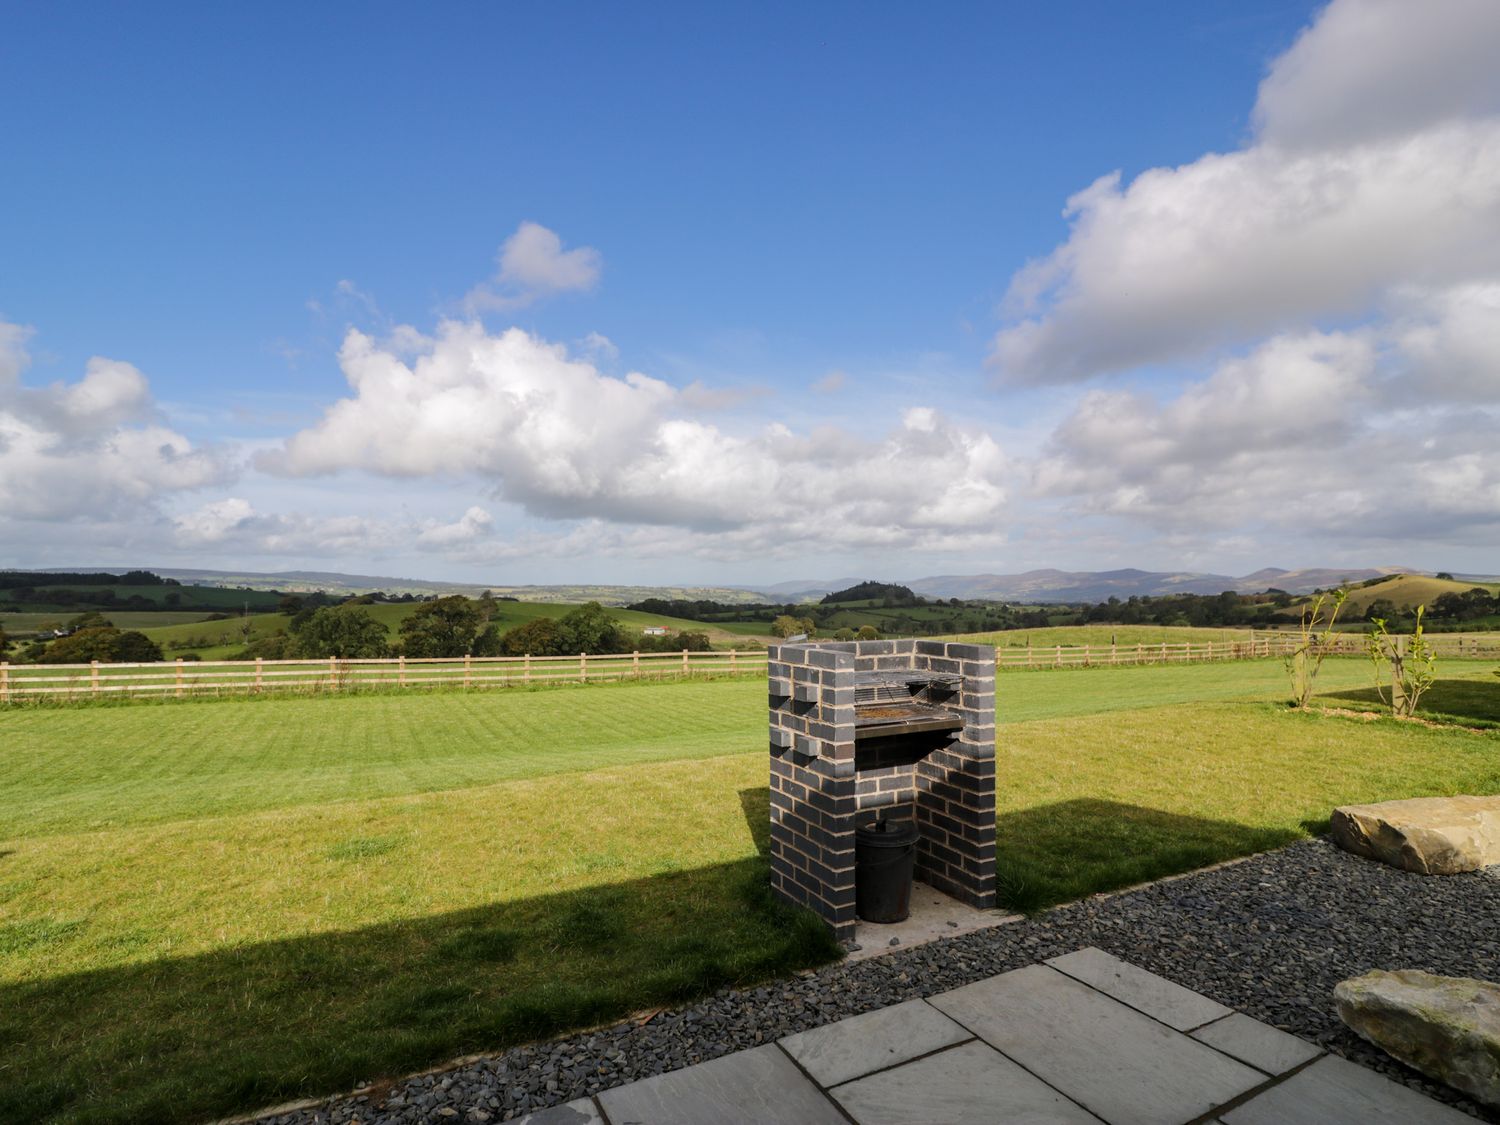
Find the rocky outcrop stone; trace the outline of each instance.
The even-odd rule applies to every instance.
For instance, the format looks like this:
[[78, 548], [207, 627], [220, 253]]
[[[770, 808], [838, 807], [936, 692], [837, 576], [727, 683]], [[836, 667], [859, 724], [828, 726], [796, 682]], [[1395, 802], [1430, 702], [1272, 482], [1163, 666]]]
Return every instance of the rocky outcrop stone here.
[[1339, 1016], [1346, 1025], [1402, 1062], [1493, 1107], [1500, 1108], [1500, 985], [1468, 978], [1439, 976], [1418, 970], [1376, 971], [1339, 983], [1333, 992]]
[[1500, 797], [1459, 796], [1443, 798], [1422, 798], [1340, 807], [1333, 812], [1331, 830], [1334, 841], [1350, 852], [1421, 874], [1453, 874], [1500, 863]]

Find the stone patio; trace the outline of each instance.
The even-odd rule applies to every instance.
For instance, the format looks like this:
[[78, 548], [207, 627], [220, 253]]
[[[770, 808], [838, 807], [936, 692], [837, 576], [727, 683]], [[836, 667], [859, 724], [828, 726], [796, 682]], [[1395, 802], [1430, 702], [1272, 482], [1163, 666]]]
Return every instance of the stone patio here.
[[932, 996], [878, 1009], [714, 1060], [634, 1082], [523, 1118], [531, 1125], [671, 1125], [781, 1123], [883, 1125], [1043, 1122], [1121, 1125], [1344, 1125], [1456, 1125], [1473, 1120], [1459, 1111], [1099, 950], [1087, 948]]

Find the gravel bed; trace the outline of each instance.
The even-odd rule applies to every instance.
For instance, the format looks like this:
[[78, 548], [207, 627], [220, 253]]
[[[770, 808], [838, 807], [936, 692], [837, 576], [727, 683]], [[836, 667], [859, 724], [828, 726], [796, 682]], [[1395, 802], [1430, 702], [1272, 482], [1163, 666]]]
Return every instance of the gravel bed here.
[[1394, 1062], [1342, 1026], [1330, 997], [1335, 983], [1373, 968], [1420, 968], [1439, 973], [1500, 981], [1500, 880], [1493, 871], [1451, 877], [1423, 877], [1350, 856], [1324, 840], [1312, 840], [1216, 869], [1062, 907], [1030, 920], [928, 944], [851, 965], [835, 965], [756, 988], [724, 991], [696, 1005], [661, 1013], [643, 1024], [628, 1023], [478, 1059], [444, 1072], [409, 1078], [375, 1095], [340, 1096], [312, 1108], [260, 1118], [262, 1125], [412, 1125], [417, 1123], [502, 1121], [651, 1075], [689, 1065], [882, 1006], [933, 994], [1092, 944], [1489, 1121], [1500, 1119]]

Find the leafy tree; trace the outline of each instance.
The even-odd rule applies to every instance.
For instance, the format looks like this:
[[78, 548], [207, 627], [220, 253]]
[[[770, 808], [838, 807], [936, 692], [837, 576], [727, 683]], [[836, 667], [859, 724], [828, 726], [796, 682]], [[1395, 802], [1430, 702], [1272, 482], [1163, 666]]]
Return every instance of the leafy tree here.
[[[1391, 708], [1394, 716], [1410, 718], [1415, 714], [1421, 698], [1435, 681], [1435, 656], [1425, 638], [1422, 621], [1425, 606], [1417, 606], [1414, 629], [1410, 637], [1391, 636], [1384, 619], [1377, 619], [1368, 637], [1368, 651], [1374, 665], [1377, 695]], [[1389, 690], [1382, 682], [1382, 672], [1389, 666]]]
[[136, 662], [140, 663], [157, 662], [163, 660], [163, 652], [158, 644], [139, 631], [123, 631], [115, 639], [114, 654], [111, 659], [117, 662]]
[[781, 638], [789, 637], [801, 633], [807, 633], [810, 637], [814, 630], [813, 622], [807, 618], [800, 618], [785, 614], [776, 617], [772, 624], [771, 631], [774, 636]]
[[862, 641], [879, 639], [879, 631], [872, 625], [867, 624], [860, 627], [857, 634], [857, 639]]
[[113, 623], [102, 614], [96, 611], [88, 611], [69, 620], [66, 627], [72, 630], [107, 627], [113, 627]]
[[1298, 644], [1284, 660], [1291, 680], [1294, 706], [1306, 709], [1323, 662], [1327, 654], [1330, 640], [1339, 614], [1348, 596], [1348, 589], [1341, 588], [1332, 594], [1319, 593], [1303, 610], [1300, 618]]
[[834, 634], [834, 640], [842, 642], [854, 641], [855, 637], [855, 633], [853, 629], [846, 627], [837, 630]]
[[97, 660], [102, 663], [117, 662], [155, 662], [163, 659], [162, 651], [157, 644], [138, 631], [122, 632], [112, 626], [95, 626], [82, 629], [69, 636], [53, 641], [38, 658], [39, 662], [55, 664], [85, 663]]
[[544, 656], [566, 654], [567, 642], [564, 632], [557, 620], [550, 618], [536, 618], [511, 628], [499, 639], [502, 654], [513, 656], [531, 655]]
[[386, 656], [388, 649], [386, 629], [365, 610], [357, 606], [317, 608], [297, 629], [292, 647], [294, 657], [332, 657], [350, 659]]
[[474, 656], [490, 657], [504, 655], [502, 644], [504, 636], [496, 623], [490, 623], [476, 637], [472, 652]]
[[630, 651], [629, 643], [617, 620], [613, 617], [597, 602], [589, 602], [571, 611], [560, 619], [559, 624], [564, 636], [569, 654], [586, 652], [592, 654], [616, 653]]
[[498, 606], [493, 593], [487, 589], [482, 592], [478, 600], [478, 605], [484, 620], [488, 622], [496, 614]]
[[120, 631], [112, 626], [95, 626], [85, 628], [50, 643], [38, 662], [51, 664], [84, 663], [95, 661], [108, 662], [114, 659], [115, 641]]
[[632, 641], [638, 650], [644, 652], [680, 652], [684, 650], [695, 651], [709, 651], [713, 646], [707, 634], [700, 632], [686, 631], [680, 633], [662, 636], [643, 636]]
[[3, 654], [10, 642], [10, 639], [4, 630], [3, 626], [0, 626], [0, 654]]
[[406, 655], [416, 657], [455, 657], [471, 653], [482, 623], [480, 610], [467, 597], [452, 595], [425, 602], [400, 624], [402, 648]]

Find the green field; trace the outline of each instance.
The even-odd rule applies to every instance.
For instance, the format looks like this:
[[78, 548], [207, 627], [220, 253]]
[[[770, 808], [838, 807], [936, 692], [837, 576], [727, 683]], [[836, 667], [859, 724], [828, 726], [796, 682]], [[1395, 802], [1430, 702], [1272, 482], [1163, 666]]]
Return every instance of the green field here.
[[[191, 1122], [355, 1084], [693, 996], [711, 988], [813, 964], [833, 953], [819, 930], [772, 906], [764, 892], [767, 809], [763, 682], [731, 680], [542, 690], [0, 709], [0, 1121]], [[1028, 909], [1277, 845], [1320, 829], [1336, 803], [1438, 793], [1500, 793], [1500, 733], [1287, 712], [1280, 663], [1262, 662], [1001, 674], [998, 801], [1002, 886], [1009, 904]], [[1434, 689], [1431, 711], [1474, 725], [1500, 724], [1500, 680], [1477, 666]], [[1320, 680], [1330, 706], [1369, 707], [1368, 664], [1334, 658]]]
[[[136, 597], [161, 605], [170, 605], [174, 596], [182, 602], [197, 606], [205, 606], [225, 612], [239, 611], [246, 606], [252, 611], [276, 607], [282, 595], [272, 591], [235, 589], [209, 586], [170, 585], [114, 585], [93, 586], [45, 586], [36, 588], [36, 596], [29, 602], [40, 608], [54, 607], [63, 612], [69, 611], [79, 598], [86, 600], [88, 594], [107, 590], [121, 601]], [[73, 596], [74, 601], [61, 603], [50, 602], [46, 595], [49, 590]], [[72, 608], [72, 613], [83, 612], [77, 608]]]
[[1086, 644], [1107, 646], [1113, 643], [1123, 646], [1162, 644], [1248, 642], [1253, 634], [1249, 629], [1146, 625], [1069, 625], [1046, 628], [1027, 628], [997, 632], [955, 635], [946, 639], [993, 645], [999, 647], [1042, 647], [1082, 645]]
[[[227, 659], [242, 650], [247, 642], [239, 619], [197, 625], [174, 625], [143, 630], [171, 657], [183, 642], [210, 641], [209, 645], [196, 645], [192, 650], [205, 660]], [[719, 644], [769, 638], [769, 634], [733, 631], [720, 626], [611, 607], [609, 611], [627, 630], [638, 632], [648, 625], [669, 627], [673, 632], [697, 631], [706, 632], [712, 642]], [[497, 601], [493, 621], [503, 631], [539, 617], [561, 618], [578, 607], [571, 604]], [[368, 604], [360, 607], [385, 626], [392, 642], [399, 638], [399, 624], [416, 609], [419, 603]], [[291, 616], [283, 613], [263, 613], [243, 619], [243, 625], [248, 626], [250, 640], [272, 635], [287, 628]]]
[[[117, 627], [124, 630], [143, 630], [166, 626], [173, 627], [206, 620], [212, 611], [175, 611], [101, 610], [104, 616]], [[65, 611], [14, 613], [0, 613], [0, 629], [11, 635], [34, 632], [40, 629], [54, 629], [62, 627], [85, 611], [76, 608]]]

